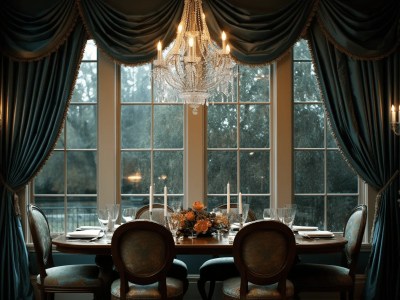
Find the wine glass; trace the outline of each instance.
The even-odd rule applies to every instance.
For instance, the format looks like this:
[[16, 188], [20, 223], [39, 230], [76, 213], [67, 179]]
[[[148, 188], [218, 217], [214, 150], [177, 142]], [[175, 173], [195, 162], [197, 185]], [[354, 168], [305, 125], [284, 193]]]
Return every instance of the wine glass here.
[[180, 212], [181, 210], [181, 201], [177, 199], [173, 200], [170, 203], [171, 207], [174, 212]]
[[97, 215], [99, 222], [101, 226], [101, 229], [105, 234], [107, 231], [109, 219], [108, 215], [108, 211], [106, 207], [99, 207], [97, 210]]
[[274, 208], [265, 208], [263, 211], [263, 219], [266, 220], [276, 220], [277, 216], [276, 215], [276, 209]]
[[296, 212], [296, 208], [294, 207], [285, 207], [283, 208], [278, 208], [277, 210], [277, 214], [280, 221], [285, 224], [290, 228], [292, 229], [293, 224], [295, 217]]
[[179, 230], [180, 226], [180, 214], [175, 212], [171, 212], [167, 214], [167, 220], [169, 229], [171, 232], [175, 240], [176, 242], [177, 240], [177, 231]]
[[110, 224], [108, 224], [109, 231], [113, 232], [115, 229], [115, 223], [118, 217], [119, 213], [120, 205], [118, 204], [113, 204], [111, 205], [107, 205], [107, 209], [109, 214], [109, 216], [108, 216], [112, 223]]
[[122, 212], [122, 216], [125, 222], [126, 223], [130, 222], [134, 220], [136, 216], [137, 208], [135, 207], [130, 207], [128, 208], [124, 208]]

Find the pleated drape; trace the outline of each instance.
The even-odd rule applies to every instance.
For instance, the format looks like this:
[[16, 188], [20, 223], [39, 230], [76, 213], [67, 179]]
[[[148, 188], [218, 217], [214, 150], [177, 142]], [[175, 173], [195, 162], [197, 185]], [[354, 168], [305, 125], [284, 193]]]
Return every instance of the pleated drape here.
[[[312, 52], [328, 116], [340, 149], [349, 163], [360, 176], [377, 190], [381, 190], [372, 240], [372, 252], [368, 267], [365, 298], [370, 299], [400, 299], [400, 274], [397, 256], [399, 252], [399, 207], [397, 202], [399, 185], [398, 177], [388, 183], [399, 168], [399, 138], [393, 135], [389, 126], [390, 104], [399, 105], [399, 86], [400, 1], [394, 0], [375, 1], [367, 0], [277, 0], [271, 1], [203, 0], [204, 10], [212, 39], [219, 44], [221, 29], [227, 32], [234, 59], [242, 63], [254, 65], [270, 63], [286, 54], [300, 37], [309, 37]], [[183, 0], [126, 1], [112, 0], [42, 0], [38, 2], [27, 0], [5, 0], [0, 3], [1, 103], [1, 179], [0, 228], [4, 242], [0, 247], [2, 267], [0, 281], [1, 296], [8, 295], [4, 299], [29, 298], [30, 289], [26, 279], [27, 264], [19, 218], [13, 213], [13, 191], [28, 182], [51, 152], [66, 111], [85, 38], [83, 27], [101, 50], [118, 63], [134, 65], [150, 61], [156, 54], [156, 42], [162, 40], [164, 47], [173, 41], [183, 8]]]

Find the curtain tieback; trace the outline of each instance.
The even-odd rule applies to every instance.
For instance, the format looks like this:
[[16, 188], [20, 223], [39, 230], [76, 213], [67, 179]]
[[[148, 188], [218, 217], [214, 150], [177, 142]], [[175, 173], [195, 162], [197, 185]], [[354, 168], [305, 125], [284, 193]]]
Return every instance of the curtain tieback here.
[[379, 211], [382, 194], [389, 186], [399, 174], [400, 171], [398, 170], [397, 169], [394, 173], [381, 189], [378, 192], [376, 197], [375, 206], [374, 218], [371, 233], [371, 239], [372, 241], [374, 231], [375, 223], [377, 216], [378, 211]]
[[0, 172], [0, 184], [4, 186], [5, 188], [3, 195], [4, 195], [5, 191], [8, 191], [12, 193], [13, 195], [13, 202], [15, 215], [19, 216], [20, 215], [21, 215], [20, 211], [19, 202], [19, 198], [17, 192], [11, 186], [6, 183], [2, 174]]

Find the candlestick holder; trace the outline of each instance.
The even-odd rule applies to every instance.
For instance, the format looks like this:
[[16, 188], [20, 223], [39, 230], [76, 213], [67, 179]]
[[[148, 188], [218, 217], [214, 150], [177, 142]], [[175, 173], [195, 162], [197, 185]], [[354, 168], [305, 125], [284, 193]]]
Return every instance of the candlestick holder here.
[[395, 135], [400, 136], [400, 122], [391, 122], [391, 128]]
[[239, 216], [240, 224], [239, 222], [240, 226], [239, 228], [242, 229], [243, 227], [243, 213], [240, 213]]
[[149, 218], [152, 222], [153, 220], [153, 218], [152, 211], [149, 211]]

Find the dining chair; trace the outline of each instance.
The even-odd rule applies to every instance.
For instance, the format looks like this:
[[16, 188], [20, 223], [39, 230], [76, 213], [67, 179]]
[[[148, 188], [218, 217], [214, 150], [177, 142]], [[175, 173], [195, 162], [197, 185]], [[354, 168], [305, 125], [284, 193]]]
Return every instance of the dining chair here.
[[340, 292], [340, 297], [342, 300], [346, 299], [348, 294], [348, 299], [354, 299], [355, 274], [360, 250], [365, 229], [367, 217], [367, 209], [366, 205], [359, 205], [352, 210], [346, 222], [343, 233], [344, 238], [348, 241], [343, 250], [341, 265], [333, 265], [310, 263], [299, 263], [294, 266], [289, 276], [295, 287], [295, 292], [297, 296], [302, 292]]
[[[201, 296], [203, 300], [212, 299], [214, 293], [216, 281], [223, 281], [231, 277], [239, 276], [239, 272], [236, 267], [232, 256], [227, 257], [217, 257], [210, 259], [206, 261], [200, 266], [199, 271], [199, 278], [197, 282], [198, 291]], [[255, 214], [250, 208], [247, 217], [246, 222], [251, 222], [257, 219]], [[216, 208], [221, 209], [226, 209], [228, 205], [224, 204], [216, 207]], [[231, 203], [231, 208], [237, 208], [237, 203]], [[208, 293], [206, 291], [206, 283], [209, 282], [209, 286]]]
[[113, 235], [111, 243], [111, 251], [115, 266], [121, 277], [115, 280], [111, 286], [111, 293], [112, 299], [183, 299], [184, 293], [184, 283], [180, 280], [168, 276], [167, 272], [172, 265], [175, 254], [175, 243], [171, 233], [166, 227], [156, 222], [149, 220], [134, 220], [118, 227]]
[[29, 227], [31, 233], [35, 251], [39, 273], [37, 277], [37, 284], [40, 291], [41, 299], [54, 299], [54, 293], [93, 293], [95, 299], [101, 299], [104, 291], [103, 288], [105, 285], [104, 281], [99, 276], [99, 269], [97, 265], [89, 264], [55, 266], [52, 254], [52, 239], [50, 234], [50, 230], [47, 218], [42, 210], [37, 206], [30, 204], [27, 211]]
[[[184, 282], [184, 289], [185, 294], [189, 286], [188, 273], [187, 265], [181, 260], [175, 258], [171, 267], [167, 272], [167, 276], [173, 277], [178, 279]], [[154, 203], [153, 206], [152, 216], [152, 220], [162, 225], [166, 225], [165, 223], [164, 210], [164, 204]], [[136, 214], [135, 219], [150, 219], [149, 209], [149, 205], [144, 205], [138, 209]], [[167, 208], [167, 212], [173, 212], [172, 208], [168, 206]]]
[[295, 260], [296, 252], [295, 238], [291, 229], [283, 223], [273, 220], [257, 220], [245, 226], [237, 233], [233, 243], [233, 255], [235, 264], [239, 271], [239, 276], [227, 279], [223, 283], [222, 288], [224, 299], [292, 299], [294, 292], [293, 283], [286, 278]]

